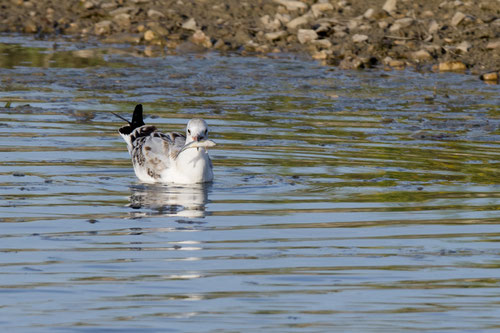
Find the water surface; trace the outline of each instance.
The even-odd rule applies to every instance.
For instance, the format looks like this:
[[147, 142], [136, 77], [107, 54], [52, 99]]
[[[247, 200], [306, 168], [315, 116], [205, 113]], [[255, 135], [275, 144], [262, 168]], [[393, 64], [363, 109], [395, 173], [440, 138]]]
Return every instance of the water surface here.
[[[256, 330], [266, 332], [387, 331], [497, 331], [500, 327], [500, 184], [500, 133], [499, 86], [484, 84], [470, 75], [420, 73], [412, 71], [341, 71], [285, 55], [275, 55], [275, 59], [207, 54], [145, 56], [142, 49], [31, 40], [21, 36], [0, 37], [0, 278], [0, 325], [10, 332], [59, 330], [82, 332], [118, 331], [165, 332], [231, 332]], [[216, 179], [212, 185], [187, 186], [145, 185], [136, 181], [125, 144], [116, 131], [123, 124], [110, 111], [129, 117], [136, 103], [144, 103], [146, 122], [168, 131], [183, 131], [188, 119], [200, 115], [210, 124], [210, 137], [219, 144], [211, 151]]]

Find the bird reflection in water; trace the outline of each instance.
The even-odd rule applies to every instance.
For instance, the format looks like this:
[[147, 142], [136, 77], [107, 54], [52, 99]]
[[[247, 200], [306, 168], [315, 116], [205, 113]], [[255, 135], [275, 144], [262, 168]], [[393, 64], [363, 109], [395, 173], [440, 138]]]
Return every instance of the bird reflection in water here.
[[134, 214], [135, 217], [146, 216], [172, 216], [192, 218], [203, 218], [206, 214], [205, 207], [208, 201], [208, 193], [211, 188], [211, 183], [200, 183], [202, 184], [182, 185], [146, 184], [139, 184], [131, 186], [132, 192], [129, 207], [136, 209], [147, 209], [149, 212], [143, 212], [138, 214]]

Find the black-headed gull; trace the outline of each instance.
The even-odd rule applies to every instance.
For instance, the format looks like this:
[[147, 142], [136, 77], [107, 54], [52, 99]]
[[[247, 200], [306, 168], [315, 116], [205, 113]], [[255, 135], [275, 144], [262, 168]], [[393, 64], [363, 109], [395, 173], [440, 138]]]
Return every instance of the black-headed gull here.
[[114, 113], [118, 117], [129, 124], [118, 129], [120, 134], [127, 144], [128, 150], [132, 159], [135, 174], [141, 181], [149, 183], [169, 183], [188, 184], [208, 182], [213, 180], [212, 164], [206, 148], [215, 146], [215, 142], [207, 139], [208, 133], [207, 123], [202, 119], [196, 118], [189, 121], [186, 128], [186, 135], [174, 132], [168, 133], [160, 133], [155, 126], [145, 124], [143, 120], [143, 112], [142, 105], [138, 104], [135, 108], [131, 122]]

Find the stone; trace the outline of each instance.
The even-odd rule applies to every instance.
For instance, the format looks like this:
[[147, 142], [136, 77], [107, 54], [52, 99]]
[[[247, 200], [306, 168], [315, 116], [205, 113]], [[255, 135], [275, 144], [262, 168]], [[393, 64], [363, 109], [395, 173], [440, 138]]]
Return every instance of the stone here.
[[389, 31], [394, 32], [399, 31], [400, 29], [408, 27], [413, 24], [414, 20], [415, 19], [409, 18], [403, 18], [395, 21], [393, 25], [389, 28]]
[[457, 61], [447, 61], [443, 62], [440, 62], [438, 66], [438, 70], [441, 71], [464, 71], [468, 68], [466, 66], [463, 62]]
[[400, 60], [393, 60], [391, 59], [388, 63], [389, 66], [393, 68], [400, 69], [405, 67], [406, 63], [404, 61]]
[[114, 17], [115, 16], [124, 13], [129, 13], [133, 11], [134, 11], [134, 7], [126, 6], [128, 7], [121, 7], [116, 9], [109, 12], [109, 15]]
[[23, 31], [26, 33], [33, 33], [37, 32], [38, 29], [35, 23], [30, 19], [29, 19], [24, 23], [23, 27]]
[[464, 41], [462, 42], [456, 46], [456, 49], [462, 52], [463, 53], [467, 53], [472, 46], [471, 43], [467, 42], [468, 41]]
[[374, 15], [375, 11], [373, 8], [368, 8], [370, 9], [367, 9], [363, 15], [363, 17], [367, 19], [371, 19]]
[[430, 34], [433, 34], [439, 31], [440, 27], [436, 20], [432, 20], [429, 25], [429, 26], [428, 30]]
[[459, 11], [455, 13], [455, 14], [451, 20], [451, 25], [455, 27], [459, 25], [466, 17], [467, 16], [463, 13]]
[[359, 34], [355, 34], [352, 36], [352, 40], [354, 43], [358, 43], [363, 42], [368, 40], [368, 36], [367, 35]]
[[100, 35], [109, 34], [111, 30], [111, 28], [112, 22], [108, 20], [104, 20], [99, 22], [94, 25], [94, 32], [96, 35]]
[[212, 43], [210, 39], [203, 31], [199, 30], [198, 30], [194, 32], [194, 33], [191, 37], [191, 41], [195, 44], [208, 48], [212, 47]]
[[282, 38], [288, 35], [286, 31], [278, 31], [276, 32], [271, 32], [267, 33], [264, 35], [267, 40], [272, 41]]
[[311, 10], [312, 14], [316, 17], [320, 16], [323, 12], [330, 11], [331, 11], [334, 9], [333, 5], [327, 2], [325, 3], [317, 3], [311, 6]]
[[275, 19], [277, 19], [282, 23], [280, 24], [286, 25], [289, 21], [290, 23], [291, 19], [290, 15], [286, 14], [282, 14], [278, 13], [275, 15]]
[[182, 27], [183, 29], [195, 31], [198, 30], [197, 24], [194, 18], [191, 18], [187, 20], [182, 24]]
[[153, 9], [149, 9], [147, 12], [147, 16], [152, 19], [157, 19], [164, 18], [165, 16], [163, 13], [157, 10]]
[[130, 15], [125, 13], [121, 13], [113, 17], [113, 21], [117, 23], [118, 25], [122, 27], [126, 27], [130, 26], [131, 22], [131, 17]]
[[312, 58], [316, 60], [323, 60], [327, 59], [328, 55], [328, 53], [324, 50], [320, 51], [318, 51], [312, 54]]
[[300, 43], [303, 44], [304, 44], [317, 39], [318, 37], [318, 35], [314, 30], [310, 29], [299, 29], [297, 35], [297, 37]]
[[480, 77], [481, 80], [486, 81], [494, 82], [498, 82], [499, 78], [499, 73], [495, 72], [491, 72], [483, 74]]
[[311, 16], [307, 14], [303, 15], [291, 20], [291, 21], [286, 24], [287, 28], [291, 29], [295, 29], [302, 25], [309, 23], [309, 21], [311, 18]]
[[145, 41], [151, 41], [157, 38], [156, 34], [155, 32], [151, 30], [147, 30], [144, 34], [144, 37]]
[[421, 50], [414, 52], [411, 55], [412, 58], [419, 61], [423, 60], [425, 60], [423, 61], [432, 59], [432, 57], [430, 53], [426, 50], [422, 49]]
[[397, 0], [387, 0], [384, 4], [382, 8], [384, 10], [389, 13], [395, 12], [397, 4]]
[[276, 30], [280, 28], [281, 27], [281, 23], [280, 20], [275, 17], [274, 19], [270, 19], [272, 18], [268, 15], [264, 15], [264, 16], [260, 18], [260, 20], [266, 30]]
[[314, 45], [319, 47], [322, 48], [328, 49], [332, 47], [332, 44], [330, 40], [326, 39], [317, 39], [312, 41]]
[[486, 48], [492, 50], [496, 49], [500, 49], [500, 40], [496, 41], [493, 41], [489, 42], [486, 46]]
[[279, 4], [283, 6], [289, 11], [296, 11], [300, 9], [307, 9], [308, 7], [308, 5], [303, 2], [294, 0], [274, 0], [274, 2]]

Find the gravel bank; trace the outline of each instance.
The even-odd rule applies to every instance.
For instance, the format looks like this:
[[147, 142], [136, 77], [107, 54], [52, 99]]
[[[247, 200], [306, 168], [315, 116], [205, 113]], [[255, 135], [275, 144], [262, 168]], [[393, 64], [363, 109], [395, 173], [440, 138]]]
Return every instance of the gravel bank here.
[[249, 1], [229, 0], [75, 0], [71, 1], [39, 0], [3, 0], [0, 4], [0, 31], [33, 33], [39, 36], [65, 34], [81, 40], [97, 37], [104, 42], [117, 43], [147, 44], [146, 55], [156, 48], [166, 48], [168, 52], [201, 52], [206, 49], [244, 53], [303, 52], [326, 64], [348, 69], [357, 69], [378, 66], [399, 69], [412, 66], [419, 70], [460, 71], [480, 75], [482, 79], [498, 82], [500, 67], [500, 0], [469, 1], [383, 0], [350, 1], [346, 0], [253, 0]]

